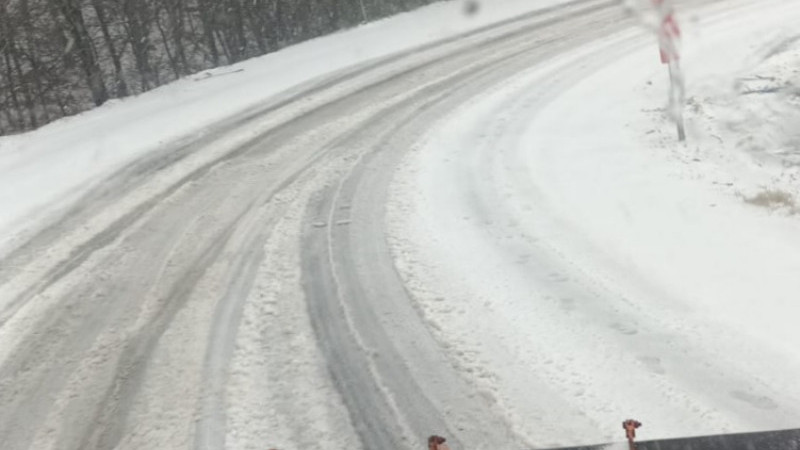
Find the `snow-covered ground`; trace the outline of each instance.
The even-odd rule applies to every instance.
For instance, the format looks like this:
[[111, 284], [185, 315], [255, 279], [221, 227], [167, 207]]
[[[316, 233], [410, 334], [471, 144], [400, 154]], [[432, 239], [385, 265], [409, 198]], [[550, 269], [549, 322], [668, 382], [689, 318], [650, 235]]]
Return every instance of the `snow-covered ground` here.
[[800, 34], [787, 27], [777, 27], [765, 33], [763, 38], [749, 42], [740, 42], [745, 57], [730, 58], [714, 73], [702, 76], [693, 85], [691, 95], [688, 99], [687, 120], [697, 145], [673, 148], [678, 158], [709, 160], [726, 168], [732, 179], [724, 184], [748, 203], [775, 209], [779, 212], [791, 214], [799, 212], [797, 201], [800, 195]]
[[[0, 274], [0, 429], [7, 448], [247, 448], [348, 448], [358, 446], [357, 431], [332, 379], [311, 325], [302, 287], [298, 245], [310, 197], [350, 167], [366, 149], [355, 145], [347, 158], [333, 150], [363, 126], [368, 135], [383, 112], [415, 107], [404, 96], [424, 104], [435, 81], [469, 72], [493, 54], [472, 62], [471, 45], [495, 38], [501, 50], [513, 23], [481, 35], [388, 60], [364, 72], [337, 80], [337, 71], [348, 66], [370, 67], [372, 61], [557, 2], [509, 1], [479, 16], [463, 17], [460, 3], [443, 4], [288, 49], [264, 58], [189, 79], [48, 126], [36, 132], [2, 139], [0, 151], [3, 253], [23, 243], [27, 245], [4, 256]], [[320, 88], [270, 112], [267, 108], [310, 86]], [[424, 68], [440, 61], [458, 60], [435, 78]], [[473, 431], [483, 439], [502, 432]], [[428, 415], [443, 416], [444, 410], [429, 408]], [[519, 47], [525, 40], [515, 39], [506, 51]], [[73, 205], [70, 216], [50, 224]], [[560, 10], [534, 20], [552, 20]], [[375, 97], [354, 95], [365, 90]], [[478, 409], [478, 418], [491, 415]], [[52, 224], [42, 235], [35, 232]]]
[[63, 119], [30, 133], [0, 138], [0, 252], [20, 243], [38, 229], [41, 222], [50, 220], [89, 188], [126, 164], [156, 151], [169, 149], [203, 136], [222, 122], [261, 108], [305, 83], [341, 70], [474, 30], [529, 12], [559, 4], [566, 0], [500, 0], [485, 6], [473, 15], [464, 14], [463, 1], [440, 3], [353, 29], [310, 41], [232, 66], [206, 71], [136, 97], [112, 101], [100, 108], [72, 117]]
[[[681, 1], [689, 142], [678, 144], [664, 111], [667, 78], [652, 37], [626, 20], [613, 4], [590, 0], [419, 52], [411, 50], [563, 1], [495, 0], [482, 3], [479, 15], [464, 16], [462, 2], [445, 2], [184, 80], [18, 136], [0, 138], [0, 255], [9, 255], [0, 267], [0, 433], [11, 448], [352, 448], [370, 442], [396, 442], [413, 449], [424, 433], [446, 433], [477, 448], [524, 442], [537, 447], [620, 440], [619, 420], [632, 416], [645, 423], [641, 437], [653, 438], [793, 427], [800, 421], [800, 334], [797, 329], [800, 258], [800, 217], [797, 213], [798, 46], [794, 24], [800, 20], [800, 3], [779, 0]], [[75, 202], [80, 208], [23, 250], [12, 251]]]
[[443, 119], [413, 151], [396, 179], [388, 224], [399, 267], [436, 335], [453, 348], [453, 360], [503, 406], [526, 437], [551, 445], [589, 443], [614, 438], [619, 431], [608, 425], [610, 418], [634, 416], [646, 423], [641, 435], [649, 438], [786, 428], [800, 423], [800, 332], [796, 324], [800, 309], [800, 219], [796, 216], [798, 131], [797, 77], [800, 72], [796, 25], [800, 12], [799, 2], [729, 2], [681, 14], [684, 29], [683, 62], [688, 83], [687, 144], [677, 143], [675, 127], [666, 118], [667, 71], [646, 38], [623, 33], [531, 69]]

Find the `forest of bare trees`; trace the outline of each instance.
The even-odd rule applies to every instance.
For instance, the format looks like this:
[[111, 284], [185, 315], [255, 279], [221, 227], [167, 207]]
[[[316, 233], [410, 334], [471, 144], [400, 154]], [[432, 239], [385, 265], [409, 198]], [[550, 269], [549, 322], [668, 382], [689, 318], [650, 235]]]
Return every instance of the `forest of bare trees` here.
[[418, 6], [433, 0], [0, 0], [0, 135], [29, 130], [61, 117], [77, 113], [115, 98], [141, 93], [191, 73], [274, 51], [286, 45]]

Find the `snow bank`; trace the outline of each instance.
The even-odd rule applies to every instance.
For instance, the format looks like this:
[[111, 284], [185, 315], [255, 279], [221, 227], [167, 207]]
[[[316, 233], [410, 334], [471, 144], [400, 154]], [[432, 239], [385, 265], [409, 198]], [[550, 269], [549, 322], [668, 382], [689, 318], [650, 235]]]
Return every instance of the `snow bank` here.
[[777, 30], [764, 42], [746, 49], [747, 57], [738, 70], [733, 71], [726, 77], [705, 80], [694, 89], [694, 95], [688, 98], [687, 121], [692, 130], [694, 141], [698, 143], [696, 157], [723, 165], [736, 176], [739, 182], [735, 189], [742, 199], [753, 205], [782, 210], [792, 214], [800, 212], [797, 201], [800, 197], [800, 39], [786, 30]]

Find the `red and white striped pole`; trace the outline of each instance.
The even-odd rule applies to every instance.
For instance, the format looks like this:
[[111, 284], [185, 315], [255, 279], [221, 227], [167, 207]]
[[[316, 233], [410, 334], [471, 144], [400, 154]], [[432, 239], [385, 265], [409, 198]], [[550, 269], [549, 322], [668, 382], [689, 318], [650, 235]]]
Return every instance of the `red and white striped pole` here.
[[642, 426], [641, 422], [632, 419], [628, 419], [623, 422], [622, 425], [626, 433], [626, 437], [628, 441], [629, 446], [629, 450], [637, 450], [635, 442], [636, 434], [636, 429]]
[[679, 140], [686, 141], [685, 130], [683, 117], [684, 95], [684, 85], [679, 63], [678, 43], [681, 36], [680, 26], [675, 18], [673, 9], [667, 0], [652, 0], [653, 4], [657, 11], [660, 21], [658, 33], [661, 63], [668, 65], [670, 80], [670, 115], [676, 122]]

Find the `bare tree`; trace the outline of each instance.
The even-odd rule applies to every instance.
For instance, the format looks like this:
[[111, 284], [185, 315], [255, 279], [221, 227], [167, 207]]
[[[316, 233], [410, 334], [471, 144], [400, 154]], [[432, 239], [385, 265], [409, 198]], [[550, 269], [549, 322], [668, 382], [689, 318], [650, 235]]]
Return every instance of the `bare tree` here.
[[78, 58], [83, 71], [95, 105], [100, 106], [109, 99], [109, 94], [104, 81], [103, 74], [97, 56], [97, 50], [87, 28], [80, 0], [53, 0], [61, 14], [66, 31], [70, 34], [71, 42], [65, 53], [75, 52]]
[[108, 7], [103, 0], [91, 0], [96, 17], [114, 69], [116, 95], [120, 97], [128, 96], [128, 89], [123, 72], [120, 49], [118, 50], [116, 41], [112, 35], [110, 29], [109, 16], [107, 12]]
[[27, 130], [65, 115], [73, 114], [104, 103], [110, 98], [140, 93], [191, 73], [274, 51], [291, 44], [433, 1], [429, 0], [0, 0], [0, 134]]

